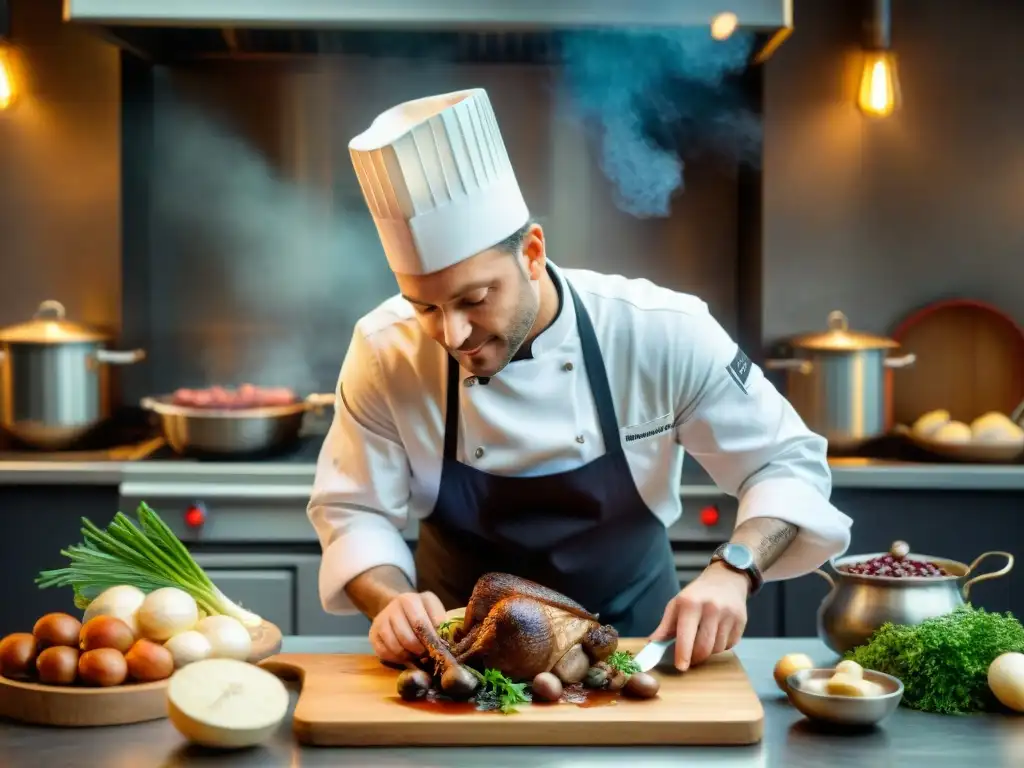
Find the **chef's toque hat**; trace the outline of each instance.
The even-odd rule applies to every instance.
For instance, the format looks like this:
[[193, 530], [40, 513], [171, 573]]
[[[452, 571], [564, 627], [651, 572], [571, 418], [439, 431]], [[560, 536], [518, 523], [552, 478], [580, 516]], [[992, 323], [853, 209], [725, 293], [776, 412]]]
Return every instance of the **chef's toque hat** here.
[[349, 148], [359, 183], [377, 227], [391, 270], [401, 274], [426, 274], [439, 271], [496, 245], [527, 223], [529, 212], [516, 180], [488, 95], [484, 89], [471, 89], [404, 102], [380, 114], [368, 129], [351, 140]]

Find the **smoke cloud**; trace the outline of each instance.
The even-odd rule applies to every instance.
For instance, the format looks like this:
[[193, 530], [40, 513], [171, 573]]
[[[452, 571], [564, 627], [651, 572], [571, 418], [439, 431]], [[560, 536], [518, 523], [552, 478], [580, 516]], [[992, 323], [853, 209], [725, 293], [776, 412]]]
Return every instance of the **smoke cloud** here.
[[161, 321], [184, 333], [184, 342], [169, 365], [181, 386], [236, 385], [246, 381], [267, 386], [291, 386], [303, 392], [332, 390], [355, 321], [396, 288], [384, 258], [369, 250], [379, 239], [360, 199], [361, 211], [346, 211], [346, 199], [334, 200], [333, 187], [325, 189], [301, 179], [288, 178], [265, 155], [207, 106], [169, 99], [163, 104], [154, 149], [153, 221], [161, 256], [154, 265], [153, 288], [165, 314]]
[[[329, 138], [339, 170], [328, 188], [283, 174], [279, 165], [206, 106], [171, 87], [161, 100], [154, 155], [152, 212], [157, 254], [152, 266], [155, 311], [164, 315], [156, 325], [175, 328], [179, 346], [161, 368], [168, 376], [167, 386], [254, 383], [292, 386], [301, 391], [332, 389], [354, 322], [396, 288], [374, 227], [355, 183], [343, 145], [354, 125], [332, 125]], [[759, 162], [760, 117], [747, 105], [736, 75], [747, 67], [754, 37], [737, 32], [724, 42], [712, 39], [707, 28], [642, 31], [615, 30], [562, 33], [538, 46], [553, 46], [555, 99], [583, 124], [594, 142], [601, 168], [614, 190], [617, 206], [635, 217], [668, 216], [673, 196], [684, 189], [686, 160], [705, 152], [724, 153], [742, 162]], [[338, 52], [353, 53], [351, 40], [394, 59], [409, 58], [409, 75], [433, 87], [468, 87], [456, 62], [466, 57], [469, 36], [384, 37], [355, 35]], [[432, 80], [423, 61], [449, 66]], [[509, 61], [509, 53], [497, 46], [492, 61]]]
[[760, 117], [747, 103], [737, 75], [746, 68], [755, 42], [753, 33], [735, 33], [724, 42], [713, 39], [706, 28], [650, 30], [570, 31], [559, 36], [559, 48], [562, 64], [559, 79], [559, 94], [588, 128], [599, 145], [601, 169], [615, 188], [616, 205], [636, 217], [669, 216], [672, 194], [684, 187], [685, 158], [709, 151], [724, 153], [743, 163], [759, 162]]

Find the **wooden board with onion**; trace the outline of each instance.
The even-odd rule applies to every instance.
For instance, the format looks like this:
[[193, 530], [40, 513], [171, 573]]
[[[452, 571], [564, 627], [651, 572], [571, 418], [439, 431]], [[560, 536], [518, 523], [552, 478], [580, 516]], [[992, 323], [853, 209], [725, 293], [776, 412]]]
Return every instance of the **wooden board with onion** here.
[[[106, 687], [92, 687], [78, 684], [67, 686], [50, 685], [26, 680], [17, 680], [0, 677], [0, 717], [37, 725], [72, 727], [104, 726], [129, 724], [164, 718], [168, 715], [167, 692], [169, 678], [153, 682], [139, 683], [130, 682], [122, 685]], [[250, 631], [253, 646], [247, 660], [256, 663], [276, 654], [281, 650], [282, 632], [269, 621]]]
[[74, 602], [85, 614], [51, 613], [40, 617], [33, 625], [0, 639], [0, 716], [28, 723], [56, 726], [92, 726], [134, 723], [168, 716], [168, 690], [177, 672], [205, 659], [233, 660], [244, 668], [280, 652], [282, 639], [279, 628], [233, 602], [217, 588], [187, 550], [155, 512], [143, 503], [138, 510], [138, 526], [119, 511], [104, 530], [83, 518], [83, 542], [60, 550], [71, 562], [65, 567], [41, 572], [36, 580], [40, 588], [73, 587]]
[[[259, 664], [283, 678], [301, 680], [301, 692], [293, 715], [294, 732], [301, 743], [323, 746], [498, 746], [513, 745], [736, 745], [757, 743], [763, 737], [763, 708], [738, 658], [730, 650], [683, 674], [666, 665], [652, 671], [661, 684], [655, 698], [635, 699], [605, 692], [582, 696], [578, 702], [530, 703], [511, 713], [476, 710], [473, 704], [402, 700], [395, 685], [400, 672], [385, 666], [371, 655], [280, 654]], [[620, 649], [636, 652], [643, 646], [644, 640], [627, 639], [620, 642]]]

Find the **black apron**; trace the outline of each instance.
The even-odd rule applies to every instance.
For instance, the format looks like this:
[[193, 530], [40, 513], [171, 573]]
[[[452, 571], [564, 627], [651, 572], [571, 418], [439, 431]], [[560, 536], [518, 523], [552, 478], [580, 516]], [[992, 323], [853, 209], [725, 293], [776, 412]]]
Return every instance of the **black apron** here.
[[577, 469], [549, 475], [522, 478], [492, 475], [457, 461], [459, 410], [459, 365], [450, 355], [448, 360], [444, 454], [438, 499], [431, 514], [420, 522], [415, 556], [418, 590], [434, 592], [448, 610], [466, 605], [477, 578], [490, 571], [502, 571], [536, 581], [575, 600], [617, 629], [621, 637], [647, 637], [659, 624], [667, 604], [681, 589], [666, 528], [645, 504], [637, 490], [624, 451], [604, 363], [591, 320], [575, 290], [570, 286], [587, 378], [594, 397], [606, 453]]

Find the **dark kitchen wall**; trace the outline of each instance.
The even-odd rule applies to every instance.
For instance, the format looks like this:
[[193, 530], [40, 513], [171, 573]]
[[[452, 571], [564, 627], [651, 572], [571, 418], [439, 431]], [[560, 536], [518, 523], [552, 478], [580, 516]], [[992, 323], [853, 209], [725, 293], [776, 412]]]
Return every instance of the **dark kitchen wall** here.
[[763, 323], [765, 339], [770, 342], [795, 333], [824, 328], [828, 311], [842, 309], [857, 328], [879, 333], [891, 332], [902, 316], [921, 305], [946, 297], [965, 296], [990, 301], [1024, 322], [1024, 141], [1024, 59], [1021, 55], [1024, 5], [996, 0], [893, 0], [892, 43], [898, 55], [903, 109], [886, 120], [872, 121], [857, 112], [854, 99], [859, 61], [861, 10], [867, 3], [796, 0], [794, 14], [796, 31], [767, 64], [764, 199]]
[[117, 332], [121, 318], [120, 114], [119, 51], [85, 32], [62, 24], [60, 0], [13, 0], [11, 40], [19, 100], [10, 110], [0, 111], [0, 326], [28, 319], [44, 299], [61, 300], [72, 318]]
[[[280, 61], [224, 61], [156, 70], [153, 82], [152, 115], [138, 118], [143, 130], [153, 129], [144, 193], [126, 197], [126, 215], [147, 218], [149, 231], [126, 245], [126, 295], [139, 299], [125, 309], [127, 326], [147, 330], [147, 338], [132, 336], [130, 344], [144, 344], [151, 353], [146, 365], [131, 372], [133, 395], [180, 386], [251, 382], [291, 385], [303, 391], [332, 391], [355, 320], [396, 289], [352, 169], [346, 143], [384, 109], [409, 98], [474, 86], [487, 87], [528, 204], [547, 230], [550, 256], [557, 264], [639, 276], [704, 297], [727, 328], [736, 329], [737, 231], [736, 161], [706, 156], [685, 166], [685, 191], [673, 198], [671, 216], [640, 219], [618, 210], [593, 145], [553, 94], [547, 66], [501, 63], [479, 65], [350, 57]], [[136, 152], [138, 137], [125, 135]]]

